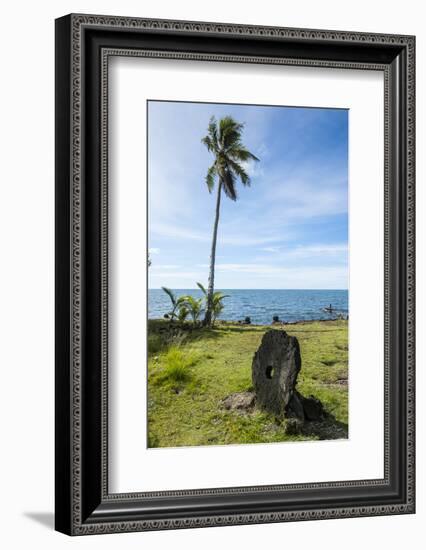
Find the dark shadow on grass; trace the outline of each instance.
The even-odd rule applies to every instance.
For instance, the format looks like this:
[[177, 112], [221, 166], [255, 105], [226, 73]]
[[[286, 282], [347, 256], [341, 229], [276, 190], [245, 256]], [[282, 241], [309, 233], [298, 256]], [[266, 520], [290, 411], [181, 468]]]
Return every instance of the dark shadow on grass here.
[[201, 329], [195, 329], [187, 332], [187, 337], [186, 342], [190, 342], [202, 340], [209, 340], [216, 339], [220, 338], [224, 336], [220, 331], [221, 330], [213, 329], [199, 328]]
[[184, 344], [196, 341], [209, 340], [220, 338], [224, 335], [217, 329], [212, 329], [201, 327], [193, 327], [188, 323], [183, 324], [177, 323], [171, 323], [165, 320], [148, 320], [148, 338], [159, 338], [160, 342], [155, 344], [155, 349], [149, 352], [151, 356], [161, 351], [166, 351], [168, 347], [174, 343], [174, 339], [176, 339], [176, 343], [180, 343]]
[[321, 362], [323, 365], [331, 367], [332, 366], [336, 365], [339, 361], [337, 360], [322, 360]]
[[255, 326], [239, 326], [218, 324], [212, 328], [198, 327], [193, 327], [187, 323], [180, 325], [177, 323], [170, 324], [170, 321], [164, 320], [148, 320], [148, 336], [158, 335], [164, 342], [164, 347], [167, 348], [169, 338], [174, 335], [179, 335], [184, 338], [183, 343], [191, 343], [195, 341], [212, 340], [220, 339], [230, 333], [256, 332], [261, 334], [263, 329], [267, 330], [270, 327]]
[[247, 325], [243, 326], [221, 326], [216, 329], [220, 330], [226, 333], [227, 332], [235, 332], [239, 333], [250, 332], [254, 332], [261, 333], [262, 330], [268, 330], [273, 328], [271, 325], [271, 327], [267, 325], [262, 326], [256, 325]]
[[273, 330], [282, 330], [291, 333], [302, 333], [304, 337], [309, 337], [310, 334], [317, 333], [325, 333], [336, 332], [330, 329], [316, 330], [298, 329], [296, 325], [286, 325], [278, 326], [270, 325], [264, 324], [266, 325], [243, 325], [239, 326], [231, 325], [229, 326], [223, 325], [217, 328], [220, 330], [239, 333], [248, 332], [256, 332], [261, 333], [262, 331]]
[[316, 437], [320, 440], [348, 439], [348, 425], [338, 420], [331, 414], [327, 413], [325, 418], [320, 421], [306, 421], [301, 431], [301, 434], [312, 437]]

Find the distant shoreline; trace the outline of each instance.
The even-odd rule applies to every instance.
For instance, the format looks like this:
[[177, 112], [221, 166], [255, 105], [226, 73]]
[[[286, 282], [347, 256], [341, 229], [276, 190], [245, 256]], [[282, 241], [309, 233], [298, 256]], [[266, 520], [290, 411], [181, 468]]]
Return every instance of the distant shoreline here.
[[[219, 291], [225, 295], [223, 302], [224, 309], [218, 318], [228, 321], [243, 322], [246, 318], [250, 318], [252, 324], [267, 325], [271, 324], [275, 317], [286, 323], [291, 323], [304, 321], [331, 320], [340, 317], [346, 318], [349, 313], [348, 290], [298, 290], [294, 289], [288, 290], [283, 289], [279, 290], [243, 290], [223, 289]], [[170, 299], [165, 291], [151, 289], [148, 296], [148, 316], [152, 318], [161, 318], [172, 310]], [[204, 298], [201, 290], [188, 290], [173, 290], [176, 297], [183, 295], [189, 295], [197, 299]]]
[[[222, 325], [241, 326], [269, 327], [279, 327], [291, 325], [307, 324], [320, 323], [327, 323], [339, 321], [344, 321], [348, 322], [348, 318], [334, 318], [330, 319], [315, 319], [291, 321], [287, 322], [284, 321], [267, 323], [253, 323], [255, 322], [248, 323], [240, 322], [233, 320], [218, 319], [216, 322], [216, 326]], [[148, 318], [148, 322], [151, 321], [167, 321], [171, 322], [171, 320], [160, 317], [153, 318]], [[179, 321], [174, 321], [175, 324], [179, 324]]]

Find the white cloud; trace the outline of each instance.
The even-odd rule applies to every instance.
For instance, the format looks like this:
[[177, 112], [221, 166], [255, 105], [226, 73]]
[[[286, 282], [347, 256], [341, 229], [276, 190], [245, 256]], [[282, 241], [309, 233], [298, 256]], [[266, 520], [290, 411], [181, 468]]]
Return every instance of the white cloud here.
[[348, 252], [348, 246], [345, 242], [344, 244], [319, 244], [299, 245], [286, 248], [283, 246], [266, 246], [260, 249], [263, 252], [268, 252], [277, 255], [276, 258], [287, 258], [298, 259], [327, 256], [345, 256]]
[[217, 271], [226, 272], [233, 272], [255, 274], [260, 274], [265, 275], [282, 273], [284, 269], [278, 266], [268, 265], [264, 265], [256, 263], [222, 263], [216, 265]]
[[280, 252], [278, 251], [282, 248], [278, 246], [269, 246], [261, 249], [262, 251], [267, 252], [273, 253]]
[[304, 222], [318, 216], [327, 216], [346, 213], [348, 210], [347, 185], [332, 185], [312, 176], [309, 180], [299, 179], [285, 180], [281, 182], [277, 182], [269, 186], [265, 197], [267, 202], [270, 206], [269, 216], [273, 217], [280, 216], [281, 219], [293, 222], [297, 221]]
[[218, 236], [218, 241], [224, 244], [240, 246], [255, 246], [265, 244], [282, 240], [282, 235], [280, 234], [273, 235], [267, 236], [260, 236], [258, 237], [246, 235], [228, 235]]
[[264, 174], [264, 170], [260, 162], [254, 161], [246, 161], [248, 162], [243, 162], [242, 165], [245, 171], [246, 171], [250, 178], [259, 178], [263, 176]]
[[176, 238], [188, 240], [203, 241], [210, 241], [211, 237], [206, 233], [202, 233], [194, 230], [188, 227], [183, 227], [175, 224], [164, 222], [154, 222], [150, 224], [150, 233], [163, 237]]
[[180, 265], [172, 264], [162, 264], [160, 265], [155, 265], [151, 266], [153, 271], [154, 270], [156, 271], [164, 269], [169, 270], [177, 270], [181, 268], [181, 266]]
[[268, 157], [270, 153], [269, 150], [268, 146], [263, 142], [256, 148], [256, 156], [262, 160], [263, 159], [266, 157]]
[[154, 254], [155, 255], [160, 253], [160, 249], [159, 248], [153, 247], [154, 248], [149, 248], [149, 252], [150, 254]]
[[244, 264], [222, 264], [217, 266], [216, 283], [216, 287], [224, 289], [231, 288], [245, 288], [250, 289], [254, 288], [285, 289], [344, 289], [348, 287], [348, 272], [346, 266], [326, 266], [304, 267], [302, 270], [298, 267], [283, 267], [272, 265], [251, 264], [251, 263]]
[[[261, 235], [258, 227], [253, 229], [258, 236], [247, 234], [246, 230], [237, 234], [230, 233], [225, 227], [219, 227], [218, 243], [227, 245], [240, 246], [258, 246], [283, 240], [284, 238], [282, 231], [274, 232], [269, 232], [269, 234]], [[211, 243], [212, 237], [211, 231], [202, 232], [194, 230], [188, 227], [171, 223], [153, 222], [150, 226], [150, 234], [173, 239], [178, 239]]]
[[149, 272], [149, 288], [159, 288], [163, 286], [176, 289], [177, 288], [196, 288], [196, 281], [203, 281], [204, 273], [194, 270], [175, 270], [177, 271], [169, 270], [162, 271], [160, 270], [157, 272]]
[[316, 244], [310, 245], [298, 246], [288, 253], [294, 256], [302, 258], [309, 256], [321, 256], [328, 255], [326, 256], [346, 255], [348, 252], [348, 244]]

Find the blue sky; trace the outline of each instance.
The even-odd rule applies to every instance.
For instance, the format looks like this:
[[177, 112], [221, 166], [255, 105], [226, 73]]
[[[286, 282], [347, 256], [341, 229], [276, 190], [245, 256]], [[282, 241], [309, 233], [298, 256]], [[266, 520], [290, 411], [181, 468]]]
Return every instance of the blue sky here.
[[285, 107], [148, 101], [148, 188], [149, 222], [148, 243], [152, 264], [149, 270], [149, 287], [194, 288], [196, 281], [207, 283], [216, 194], [208, 192], [204, 176], [214, 159], [201, 142], [211, 116], [218, 118], [229, 115], [244, 123], [243, 142], [261, 161], [246, 167], [252, 179], [250, 188], [238, 183], [238, 202], [222, 197], [216, 257], [215, 288], [292, 288], [333, 289], [348, 288], [348, 110]]

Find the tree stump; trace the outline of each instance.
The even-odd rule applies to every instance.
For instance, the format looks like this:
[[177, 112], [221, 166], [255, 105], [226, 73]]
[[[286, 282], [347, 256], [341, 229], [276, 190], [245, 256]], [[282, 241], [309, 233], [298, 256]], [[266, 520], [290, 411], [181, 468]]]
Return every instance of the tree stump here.
[[[267, 411], [281, 417], [285, 417], [290, 402], [300, 401], [294, 396], [298, 373], [301, 368], [301, 360], [299, 344], [297, 338], [290, 336], [283, 330], [269, 330], [264, 335], [260, 346], [254, 356], [252, 366], [252, 379], [258, 405]], [[303, 415], [303, 407], [300, 407], [301, 412], [295, 416]]]

